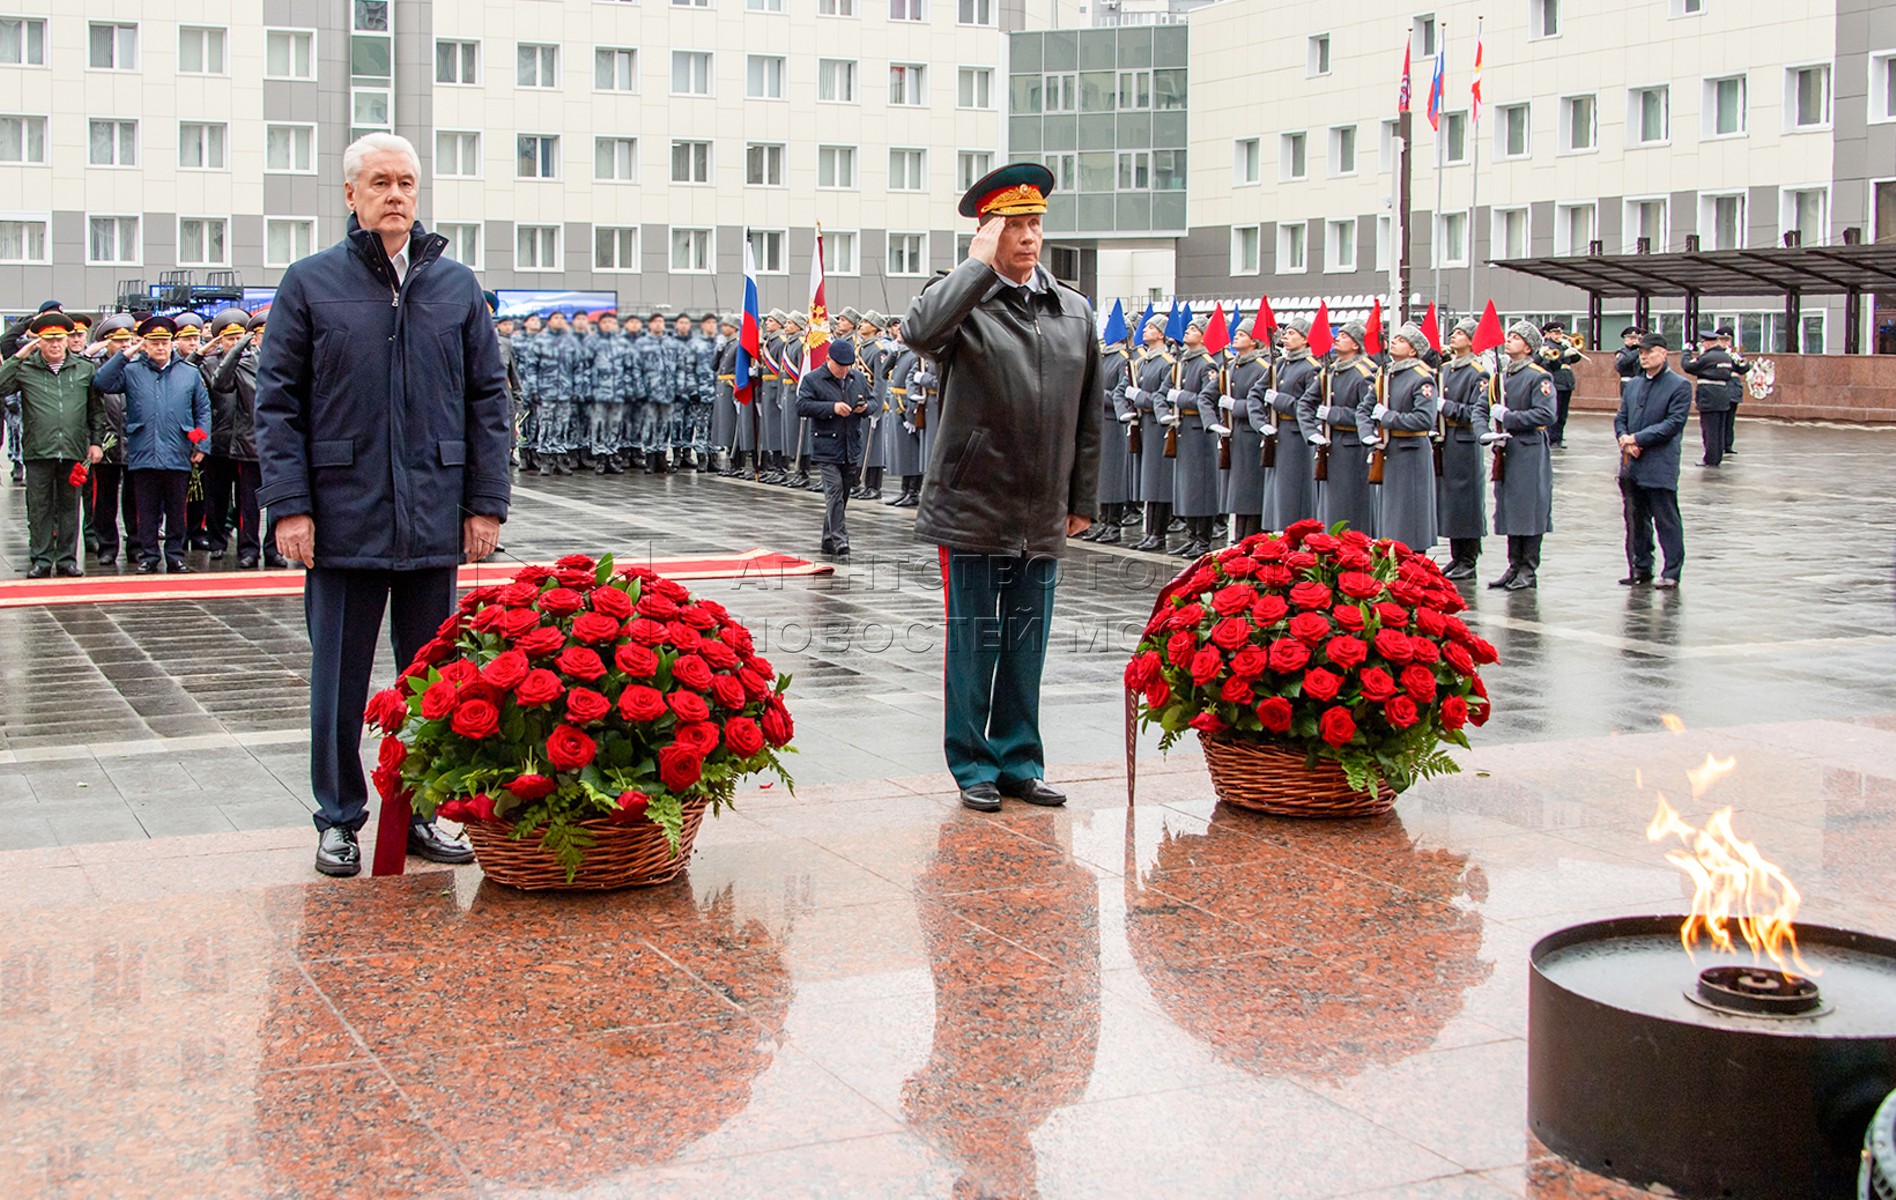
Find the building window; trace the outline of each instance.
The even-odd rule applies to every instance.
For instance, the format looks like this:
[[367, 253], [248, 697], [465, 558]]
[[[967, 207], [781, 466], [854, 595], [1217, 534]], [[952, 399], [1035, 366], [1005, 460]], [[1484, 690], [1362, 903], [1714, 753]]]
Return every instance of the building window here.
[[779, 187], [784, 185], [784, 146], [780, 144], [751, 144], [746, 147], [746, 185], [751, 186], [766, 186]]
[[757, 270], [761, 274], [787, 274], [786, 235], [784, 230], [745, 228], [744, 235], [751, 246]]
[[1872, 56], [1870, 60], [1870, 101], [1869, 118], [1872, 123], [1896, 120], [1896, 53], [1886, 53]]
[[1442, 116], [1441, 136], [1443, 141], [1444, 162], [1451, 165], [1466, 163], [1469, 157], [1469, 144], [1467, 134], [1468, 125], [1466, 112], [1444, 112]]
[[1117, 187], [1116, 173], [1117, 159], [1113, 151], [1098, 151], [1078, 154], [1079, 184], [1078, 190], [1084, 192], [1113, 192]]
[[139, 218], [134, 216], [93, 216], [88, 219], [88, 262], [101, 265], [134, 264], [139, 261]]
[[1587, 204], [1558, 205], [1556, 209], [1555, 252], [1559, 255], [1584, 255], [1589, 253], [1591, 242], [1596, 238], [1597, 222], [1597, 205]]
[[435, 80], [436, 84], [469, 86], [478, 84], [479, 42], [446, 40], [436, 41], [435, 52]]
[[817, 187], [822, 188], [854, 190], [857, 186], [857, 151], [855, 147], [835, 146], [820, 146], [818, 153], [818, 174]]
[[1816, 246], [1825, 244], [1827, 240], [1828, 190], [1823, 188], [1795, 189], [1782, 190], [1781, 233], [1797, 233], [1799, 245]]
[[138, 65], [138, 26], [134, 24], [95, 23], [89, 25], [89, 68], [97, 70], [136, 70]]
[[710, 52], [673, 50], [672, 55], [672, 94], [707, 96], [712, 95], [712, 56]]
[[921, 106], [926, 104], [925, 77], [925, 67], [920, 64], [891, 64], [889, 71], [889, 104], [893, 106]]
[[1636, 253], [1640, 239], [1647, 239], [1650, 252], [1661, 253], [1667, 249], [1669, 233], [1668, 202], [1662, 198], [1647, 199], [1630, 199], [1624, 202], [1624, 253]]
[[1307, 225], [1301, 222], [1293, 223], [1280, 223], [1277, 228], [1276, 273], [1301, 273], [1307, 271]]
[[517, 137], [517, 178], [551, 180], [557, 178], [559, 173], [559, 135], [522, 134]]
[[989, 151], [959, 151], [957, 157], [957, 165], [958, 189], [964, 192], [993, 170], [993, 153]]
[[434, 226], [432, 230], [447, 240], [448, 245], [444, 252], [445, 256], [461, 263], [471, 269], [481, 269], [481, 224], [445, 222]]
[[750, 11], [780, 13], [784, 11], [784, 0], [746, 0], [746, 9]]
[[993, 0], [958, 0], [958, 23], [965, 25], [990, 26], [994, 23]]
[[265, 73], [267, 78], [305, 80], [313, 80], [315, 76], [313, 45], [315, 36], [310, 32], [291, 30], [267, 30], [266, 35], [266, 54]]
[[1331, 38], [1328, 33], [1309, 37], [1307, 43], [1307, 75], [1311, 77], [1325, 76], [1331, 73]]
[[1043, 162], [1054, 176], [1056, 189], [1070, 192], [1078, 189], [1078, 154], [1069, 152], [1047, 155]]
[[315, 221], [306, 219], [272, 218], [265, 221], [265, 265], [271, 267], [284, 267], [313, 253]]
[[1398, 165], [1400, 145], [1398, 123], [1393, 120], [1385, 120], [1381, 123], [1379, 143], [1379, 170], [1385, 174], [1394, 171]]
[[619, 47], [596, 47], [595, 52], [595, 90], [631, 93], [637, 91], [637, 53], [635, 49]]
[[228, 265], [228, 251], [227, 244], [228, 220], [221, 218], [187, 218], [179, 220], [177, 261], [180, 266], [219, 267]]
[[46, 164], [46, 136], [47, 118], [40, 116], [11, 115], [0, 117], [0, 164]]
[[841, 103], [857, 103], [857, 62], [852, 60], [823, 59], [818, 62], [818, 100]]
[[1153, 158], [1153, 188], [1160, 191], [1183, 190], [1186, 185], [1185, 169], [1186, 150], [1156, 150], [1152, 152]]
[[1702, 15], [1705, 10], [1705, 0], [1671, 0], [1671, 16], [1676, 17], [1685, 17]]
[[353, 0], [353, 28], [358, 31], [386, 33], [390, 31], [389, 18], [389, 0]]
[[888, 188], [893, 191], [921, 191], [926, 189], [924, 176], [925, 162], [925, 150], [909, 148], [892, 148], [889, 152], [889, 165]]
[[1560, 0], [1529, 0], [1530, 38], [1551, 38], [1559, 36], [1561, 29], [1561, 17]]
[[1597, 149], [1597, 103], [1594, 95], [1562, 97], [1560, 112], [1561, 149], [1566, 152], [1585, 152]]
[[516, 227], [516, 271], [554, 271], [560, 269], [559, 254], [560, 226], [521, 225]]
[[855, 276], [859, 273], [858, 247], [859, 243], [858, 233], [851, 231], [826, 231], [823, 235], [823, 248], [826, 274]]
[[1307, 177], [1307, 135], [1303, 132], [1282, 134], [1280, 140], [1280, 180], [1300, 180]]
[[1152, 72], [1143, 70], [1118, 72], [1117, 108], [1122, 111], [1142, 111], [1152, 108]]
[[[45, 41], [46, 23], [43, 19], [20, 17], [0, 17], [0, 65], [45, 66]], [[40, 226], [43, 238], [44, 227]]]
[[1660, 145], [1669, 142], [1669, 86], [1629, 89], [1627, 125], [1629, 145], [1636, 146]]
[[958, 71], [957, 104], [960, 108], [985, 110], [993, 108], [993, 70], [986, 68], [961, 67]]
[[1240, 186], [1260, 183], [1261, 178], [1261, 143], [1259, 138], [1238, 139], [1234, 144], [1234, 185]]
[[746, 97], [756, 99], [783, 99], [785, 95], [785, 58], [778, 56], [749, 55], [746, 60]]
[[1468, 261], [1467, 214], [1460, 212], [1440, 213], [1436, 222], [1437, 242], [1434, 248], [1434, 261], [1436, 265], [1445, 267], [1466, 266]]
[[1330, 173], [1334, 176], [1347, 176], [1356, 173], [1356, 147], [1357, 127], [1352, 126], [1334, 127], [1329, 131], [1329, 159]]
[[1703, 248], [1707, 250], [1735, 250], [1744, 248], [1746, 241], [1746, 194], [1741, 192], [1721, 195], [1700, 195], [1700, 226]]
[[1151, 190], [1151, 155], [1149, 151], [1122, 151], [1117, 154], [1117, 185], [1118, 190], [1147, 191]]
[[710, 0], [671, 0], [672, 7], [689, 7], [710, 8], [712, 5]]
[[889, 21], [898, 21], [922, 22], [926, 20], [923, 0], [889, 0]]
[[630, 272], [640, 270], [639, 247], [640, 227], [618, 227], [596, 226], [594, 230], [594, 269], [604, 271]]
[[1831, 120], [1831, 73], [1828, 65], [1787, 68], [1785, 78], [1785, 122], [1787, 131], [1827, 128]]
[[1357, 222], [1354, 218], [1329, 221], [1327, 225], [1325, 251], [1326, 260], [1325, 269], [1329, 272], [1354, 272], [1357, 264]]
[[671, 179], [672, 183], [705, 184], [710, 183], [712, 143], [706, 141], [674, 140], [671, 149]]
[[637, 139], [628, 137], [600, 137], [595, 139], [595, 179], [601, 181], [624, 182], [637, 182]]
[[853, 17], [857, 16], [856, 0], [819, 0], [818, 9], [818, 14], [822, 16], [845, 17]]
[[91, 166], [131, 167], [137, 164], [138, 123], [133, 120], [89, 120], [88, 161]]
[[0, 263], [16, 264], [27, 263], [42, 263], [47, 261], [47, 221], [11, 219], [12, 220], [0, 220]]
[[179, 51], [178, 72], [189, 74], [223, 75], [227, 73], [226, 47], [227, 33], [226, 29], [182, 26], [179, 31]]
[[356, 137], [373, 130], [388, 130], [391, 125], [391, 93], [385, 89], [358, 89], [351, 91], [352, 119], [351, 137]]
[[1257, 225], [1232, 227], [1230, 233], [1230, 275], [1255, 275], [1261, 273], [1260, 229]]
[[519, 88], [553, 89], [559, 87], [558, 72], [559, 46], [553, 45], [518, 43], [517, 48], [517, 64], [516, 81]]
[[1415, 58], [1425, 60], [1432, 58], [1436, 52], [1437, 21], [1433, 13], [1414, 17], [1412, 21], [1412, 39], [1415, 49]]
[[927, 273], [926, 249], [927, 234], [923, 233], [889, 233], [887, 244], [887, 273], [892, 276], [919, 276]]
[[266, 156], [265, 171], [271, 173], [310, 173], [314, 171], [315, 126], [311, 125], [272, 125], [266, 125]]
[[179, 125], [179, 168], [190, 170], [226, 170], [228, 166], [227, 150], [228, 126], [222, 123], [206, 123], [186, 122]]
[[436, 137], [436, 151], [434, 172], [437, 177], [475, 178], [481, 174], [480, 133], [473, 131], [438, 131]]
[[1496, 134], [1496, 154], [1503, 159], [1515, 159], [1528, 157], [1531, 151], [1530, 133], [1531, 125], [1531, 110], [1528, 104], [1501, 106], [1497, 111]]
[[1495, 257], [1505, 259], [1520, 259], [1528, 257], [1530, 250], [1530, 217], [1528, 208], [1494, 209], [1492, 217], [1492, 251]]
[[670, 269], [672, 273], [695, 274], [709, 274], [713, 266], [713, 231], [709, 229], [685, 229], [675, 228], [670, 231]]
[[1730, 77], [1707, 80], [1705, 86], [1703, 135], [1707, 137], [1741, 136], [1747, 132], [1747, 77], [1741, 75]]
[[1049, 113], [1077, 112], [1078, 107], [1078, 77], [1075, 73], [1048, 74], [1044, 79], [1044, 112]]

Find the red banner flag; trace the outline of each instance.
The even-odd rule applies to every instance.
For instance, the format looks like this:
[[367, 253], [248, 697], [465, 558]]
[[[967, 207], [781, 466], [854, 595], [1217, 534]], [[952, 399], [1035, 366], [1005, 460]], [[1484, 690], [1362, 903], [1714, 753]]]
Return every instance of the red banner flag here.
[[1274, 332], [1279, 326], [1266, 294], [1260, 298], [1259, 312], [1256, 320], [1257, 326], [1268, 332]]
[[1327, 301], [1320, 301], [1319, 308], [1312, 322], [1308, 338], [1308, 349], [1312, 356], [1319, 358], [1329, 353], [1333, 345], [1333, 339], [1330, 320], [1327, 308]]
[[1374, 300], [1372, 310], [1365, 328], [1365, 340], [1362, 349], [1369, 354], [1377, 354], [1382, 352], [1381, 330], [1382, 322], [1382, 311], [1379, 297]]
[[1489, 300], [1481, 317], [1473, 338], [1473, 350], [1478, 353], [1500, 346], [1505, 342], [1505, 335], [1493, 301]]
[[1439, 353], [1442, 349], [1442, 343], [1436, 304], [1432, 300], [1427, 308], [1426, 312], [1420, 327], [1422, 332], [1432, 349]]
[[1230, 333], [1222, 305], [1220, 301], [1216, 306], [1207, 327], [1204, 342], [1207, 351], [1214, 356], [1222, 352], [1230, 345]]

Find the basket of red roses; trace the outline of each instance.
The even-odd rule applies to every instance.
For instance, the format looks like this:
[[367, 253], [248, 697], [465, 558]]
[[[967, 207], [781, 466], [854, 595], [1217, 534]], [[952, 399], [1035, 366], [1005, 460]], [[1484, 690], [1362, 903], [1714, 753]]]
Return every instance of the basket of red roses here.
[[1440, 745], [1468, 746], [1465, 726], [1485, 724], [1491, 709], [1477, 667], [1497, 660], [1496, 650], [1455, 615], [1467, 606], [1433, 560], [1391, 540], [1374, 540], [1341, 524], [1326, 532], [1318, 521], [1301, 521], [1281, 533], [1258, 534], [1198, 560], [1163, 590], [1124, 678], [1142, 725], [1158, 725], [1166, 750], [1190, 729], [1198, 732], [1219, 799], [1237, 806], [1286, 816], [1365, 816], [1389, 810], [1397, 794], [1423, 778], [1459, 769]]
[[391, 688], [373, 697], [366, 716], [384, 735], [373, 779], [385, 802], [406, 796], [417, 813], [463, 822], [486, 876], [520, 888], [601, 889], [664, 883], [682, 872], [704, 814], [730, 804], [738, 779], [768, 770], [790, 785], [779, 753], [788, 751], [794, 726], [782, 696], [790, 681], [756, 653], [750, 633], [723, 608], [648, 570], [573, 554], [552, 567], [528, 566], [511, 583], [473, 589]]

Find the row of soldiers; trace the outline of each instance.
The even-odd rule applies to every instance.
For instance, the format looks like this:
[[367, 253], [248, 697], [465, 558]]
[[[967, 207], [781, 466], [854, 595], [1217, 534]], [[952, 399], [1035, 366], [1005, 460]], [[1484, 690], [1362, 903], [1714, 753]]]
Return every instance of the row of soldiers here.
[[[1553, 374], [1540, 361], [1543, 332], [1527, 321], [1510, 327], [1497, 361], [1473, 351], [1477, 322], [1464, 320], [1451, 331], [1445, 359], [1413, 323], [1394, 330], [1387, 355], [1366, 354], [1367, 330], [1357, 321], [1336, 328], [1330, 353], [1312, 354], [1310, 322], [1298, 317], [1261, 332], [1254, 317], [1240, 323], [1229, 348], [1214, 354], [1204, 344], [1207, 322], [1195, 320], [1177, 345], [1166, 340], [1165, 317], [1153, 317], [1122, 344], [1104, 344], [1103, 398], [1108, 427], [1100, 475], [1102, 518], [1084, 538], [1118, 544], [1125, 530], [1143, 526], [1143, 537], [1132, 548], [1192, 558], [1210, 550], [1216, 526], [1228, 517], [1232, 539], [1310, 518], [1348, 526], [1422, 550], [1448, 540], [1451, 579], [1472, 579], [1489, 525], [1486, 495], [1494, 482], [1493, 531], [1508, 537], [1508, 569], [1489, 586], [1513, 590], [1535, 587], [1542, 537], [1551, 530], [1552, 471], [1548, 437], [1558, 410]], [[1180, 520], [1187, 535], [1175, 549], [1169, 533]]]

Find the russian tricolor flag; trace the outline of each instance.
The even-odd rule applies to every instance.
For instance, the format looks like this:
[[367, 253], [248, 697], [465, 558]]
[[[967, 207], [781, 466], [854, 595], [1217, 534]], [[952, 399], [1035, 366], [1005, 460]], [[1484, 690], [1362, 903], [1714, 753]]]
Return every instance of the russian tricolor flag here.
[[759, 314], [759, 299], [752, 245], [747, 239], [744, 246], [744, 299], [735, 369], [734, 394], [737, 403], [750, 404], [754, 385], [753, 366], [761, 356], [761, 324]]

